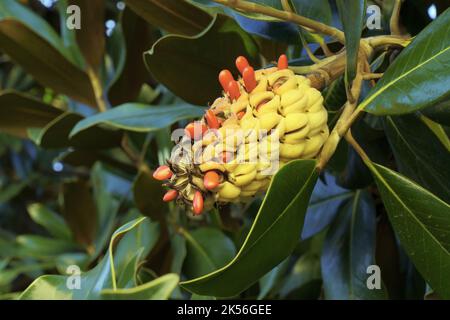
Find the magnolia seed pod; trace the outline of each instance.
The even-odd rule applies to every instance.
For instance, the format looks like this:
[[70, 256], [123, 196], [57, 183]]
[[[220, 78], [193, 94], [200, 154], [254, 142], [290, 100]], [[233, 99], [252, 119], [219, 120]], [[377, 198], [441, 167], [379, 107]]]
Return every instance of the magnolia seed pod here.
[[[287, 163], [295, 159], [311, 159], [317, 157], [329, 134], [329, 130], [327, 126], [328, 114], [323, 105], [323, 98], [319, 90], [311, 87], [310, 79], [296, 74], [288, 68], [287, 56], [281, 55], [277, 67], [255, 70], [251, 67], [245, 57], [239, 57], [236, 61], [236, 65], [243, 78], [235, 79], [229, 70], [222, 71], [218, 77], [224, 91], [223, 96], [216, 99], [201, 120], [192, 122], [186, 129], [191, 137], [183, 147], [175, 146], [167, 165], [156, 170], [154, 174], [155, 179], [164, 180], [170, 189], [164, 196], [164, 201], [175, 200], [189, 211], [188, 216], [196, 217], [215, 205], [248, 201], [267, 190], [274, 174]], [[180, 156], [181, 151], [187, 151]]]

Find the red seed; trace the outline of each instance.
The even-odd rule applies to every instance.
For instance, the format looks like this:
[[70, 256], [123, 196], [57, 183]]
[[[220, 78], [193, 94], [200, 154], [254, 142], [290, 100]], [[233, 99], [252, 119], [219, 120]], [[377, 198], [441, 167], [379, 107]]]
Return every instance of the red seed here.
[[172, 175], [173, 174], [168, 166], [164, 165], [162, 165], [154, 171], [153, 176], [155, 179], [160, 180], [160, 181], [169, 179]]
[[244, 85], [245, 85], [247, 92], [249, 92], [249, 93], [255, 88], [257, 84], [254, 69], [250, 66], [249, 66], [244, 69], [242, 74], [243, 76]]
[[247, 59], [243, 56], [239, 56], [236, 60], [235, 63], [237, 68], [242, 75], [244, 70], [244, 69], [249, 66], [249, 63]]
[[234, 79], [230, 71], [226, 69], [223, 69], [219, 74], [219, 78], [218, 78], [221, 85], [225, 92], [228, 88], [228, 84], [230, 81], [234, 81]]
[[237, 113], [237, 117], [239, 120], [242, 119], [245, 114], [245, 111], [241, 111]]
[[218, 129], [220, 126], [219, 122], [217, 118], [212, 110], [207, 110], [205, 116], [206, 121], [209, 127], [209, 128], [214, 129]]
[[197, 121], [189, 123], [185, 128], [185, 131], [188, 136], [192, 139], [197, 140], [201, 139], [203, 135], [208, 129], [206, 125], [198, 121]]
[[220, 182], [220, 178], [219, 174], [215, 171], [208, 171], [205, 175], [203, 180], [205, 188], [209, 190], [213, 190], [214, 189], [218, 186]]
[[163, 197], [163, 201], [165, 202], [169, 202], [177, 198], [178, 196], [178, 191], [176, 190], [172, 189], [168, 191], [167, 191]]
[[226, 90], [229, 95], [231, 99], [231, 100], [235, 100], [239, 98], [240, 96], [240, 92], [238, 83], [234, 80], [233, 80], [228, 83], [227, 90]]
[[278, 65], [277, 65], [279, 70], [283, 69], [287, 69], [288, 67], [288, 60], [286, 55], [284, 54], [283, 54], [279, 57], [278, 61]]
[[204, 205], [204, 200], [202, 195], [200, 191], [196, 191], [194, 195], [193, 202], [193, 209], [194, 215], [199, 215], [202, 213]]

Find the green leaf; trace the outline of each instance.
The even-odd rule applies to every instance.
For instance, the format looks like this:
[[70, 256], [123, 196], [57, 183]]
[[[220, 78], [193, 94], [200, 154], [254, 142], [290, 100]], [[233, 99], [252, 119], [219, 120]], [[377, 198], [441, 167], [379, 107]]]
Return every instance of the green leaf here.
[[63, 183], [63, 198], [64, 216], [73, 234], [74, 238], [77, 242], [86, 246], [92, 246], [97, 228], [97, 212], [95, 203], [91, 193], [88, 181], [82, 180], [75, 180], [77, 181]]
[[266, 298], [273, 289], [278, 286], [282, 278], [285, 274], [289, 266], [289, 257], [282, 262], [265, 275], [259, 280], [260, 291], [257, 298], [259, 300]]
[[[32, 300], [53, 299], [98, 299], [102, 298], [102, 290], [111, 288], [114, 282], [125, 270], [122, 266], [126, 266], [133, 260], [135, 255], [144, 252], [141, 250], [149, 251], [156, 240], [153, 236], [158, 237], [158, 234], [149, 235], [145, 233], [155, 228], [155, 224], [150, 222], [143, 217], [141, 217], [127, 223], [115, 231], [111, 239], [108, 253], [99, 263], [96, 267], [80, 275], [80, 289], [69, 289], [67, 285], [73, 277], [58, 275], [46, 275], [38, 278], [21, 294], [20, 299]], [[114, 242], [118, 241], [116, 253], [114, 256], [112, 252]], [[121, 245], [123, 240], [125, 240], [125, 245]]]
[[448, 203], [450, 203], [450, 169], [448, 164], [450, 163], [450, 153], [427, 126], [423, 123], [414, 115], [386, 117], [385, 124], [385, 131], [393, 151], [400, 172], [430, 191]]
[[409, 113], [435, 104], [442, 100], [448, 98], [450, 90], [450, 74], [448, 70], [450, 63], [450, 35], [448, 28], [450, 21], [450, 9], [448, 9], [416, 36], [412, 42], [395, 60], [358, 108], [377, 115], [398, 114]]
[[385, 167], [366, 161], [374, 176], [392, 225], [404, 249], [413, 262], [420, 273], [436, 292], [444, 299], [450, 299], [450, 206], [412, 181]]
[[95, 242], [95, 247], [96, 251], [94, 257], [101, 253], [115, 227], [116, 219], [120, 204], [119, 200], [114, 197], [108, 187], [110, 184], [108, 178], [108, 172], [102, 163], [96, 163], [91, 170], [91, 183], [93, 191], [93, 196], [97, 213], [96, 218], [97, 230]]
[[62, 114], [51, 121], [40, 131], [38, 136], [35, 138], [35, 142], [43, 148], [55, 149], [71, 147], [74, 147], [78, 149], [99, 149], [110, 148], [120, 146], [122, 136], [121, 132], [117, 131], [109, 130], [96, 126], [91, 127], [83, 131], [76, 135], [69, 138], [69, 134], [76, 124], [85, 118], [77, 113], [67, 112]]
[[62, 111], [50, 105], [44, 103], [30, 96], [16, 92], [5, 92], [0, 95], [0, 129], [5, 132], [24, 138], [28, 138], [27, 128], [42, 128], [55, 118], [62, 114]]
[[245, 55], [256, 70], [259, 66], [258, 59], [258, 49], [254, 40], [232, 19], [223, 15], [217, 15], [208, 27], [198, 35], [192, 37], [171, 35], [163, 37], [155, 43], [150, 51], [146, 52], [144, 56], [148, 70], [158, 81], [166, 86], [179, 97], [190, 103], [201, 105], [213, 102], [215, 98], [221, 95], [222, 90], [217, 78], [221, 70], [226, 69], [236, 72], [235, 63], [236, 56]]
[[154, 280], [133, 288], [119, 289], [115, 290], [111, 289], [106, 289], [101, 292], [103, 299], [112, 300], [165, 300], [169, 298], [171, 294], [178, 285], [179, 277], [176, 273], [171, 273], [160, 277]]
[[79, 250], [76, 244], [70, 241], [65, 240], [48, 238], [40, 236], [34, 235], [22, 235], [15, 238], [18, 245], [19, 255], [22, 256], [34, 257], [35, 258], [44, 259], [56, 256], [67, 252]]
[[200, 278], [182, 282], [181, 286], [191, 292], [203, 295], [212, 295], [222, 297], [227, 297], [237, 295], [248, 287], [290, 255], [295, 248], [302, 229], [307, 206], [313, 188], [318, 176], [315, 166], [316, 162], [312, 160], [297, 160], [289, 163], [278, 171], [273, 179], [263, 203], [254, 221], [251, 229], [238, 253], [232, 261], [224, 267]]
[[358, 190], [352, 199], [348, 201], [341, 209], [338, 217], [330, 227], [325, 241], [321, 261], [325, 299], [341, 299], [345, 300], [352, 299], [381, 299], [386, 298], [384, 287], [379, 290], [370, 290], [367, 286], [367, 278], [371, 275], [367, 273], [367, 268], [371, 265], [375, 265], [376, 212], [374, 203], [369, 194], [365, 191]]
[[283, 299], [317, 299], [320, 293], [322, 281], [320, 263], [320, 258], [317, 254], [308, 252], [301, 256], [296, 262], [288, 276], [285, 278], [284, 283], [280, 290], [280, 294]]
[[172, 105], [162, 106], [164, 105], [154, 106], [136, 103], [127, 103], [102, 113], [96, 114], [81, 121], [71, 130], [70, 137], [77, 135], [82, 131], [99, 124], [104, 124], [113, 127], [131, 131], [144, 132], [154, 131], [163, 128], [181, 120], [199, 117], [204, 113], [203, 109], [190, 105], [184, 104]]
[[[168, 210], [167, 202], [162, 201], [165, 191], [162, 186], [160, 182], [152, 177], [151, 173], [146, 171], [141, 171], [137, 175], [133, 184], [133, 195], [134, 201], [136, 206], [142, 214], [150, 217], [154, 220], [159, 220], [164, 218]], [[151, 197], [147, 196], [151, 193]]]
[[336, 184], [336, 178], [329, 174], [325, 174], [324, 181], [319, 180], [316, 184], [309, 203], [305, 219], [304, 226], [302, 233], [302, 239], [306, 239], [320, 232], [334, 219], [342, 203], [346, 200], [353, 196], [354, 192], [343, 188]]
[[[126, 57], [123, 65], [113, 83], [109, 89], [108, 96], [111, 103], [114, 106], [136, 99], [140, 91], [143, 84], [149, 80], [149, 75], [145, 68], [144, 62], [142, 57], [142, 53], [150, 48], [157, 39], [159, 34], [155, 28], [137, 15], [127, 7], [126, 7], [121, 16], [121, 23], [118, 27], [122, 28], [125, 43], [126, 53]], [[138, 41], [135, 39], [141, 39]]]
[[210, 15], [196, 6], [186, 1], [172, 0], [125, 0], [127, 5], [150, 24], [161, 28], [171, 33], [191, 36], [199, 33], [208, 26], [212, 19]]
[[9, 1], [0, 1], [0, 21], [8, 19], [13, 19], [21, 22], [34, 32], [44, 39], [55, 48], [66, 58], [75, 64], [75, 60], [70, 51], [65, 46], [63, 42], [59, 37], [57, 33], [48, 22], [32, 11], [15, 0]]
[[0, 49], [11, 57], [14, 61], [18, 63], [40, 83], [53, 89], [57, 92], [65, 94], [81, 102], [91, 106], [96, 106], [94, 93], [88, 76], [75, 65], [64, 57], [58, 50], [28, 27], [19, 21], [8, 19], [0, 20]]
[[[314, 1], [304, 0], [289, 0], [294, 6], [296, 10], [300, 15], [319, 21], [328, 25], [331, 25], [332, 21], [332, 12], [330, 4], [328, 0], [318, 0]], [[274, 1], [279, 3], [281, 1]]]
[[83, 69], [84, 69], [86, 64], [83, 56], [77, 42], [76, 37], [76, 29], [71, 29], [67, 28], [67, 20], [71, 14], [66, 12], [69, 5], [68, 2], [70, 0], [58, 0], [55, 4], [59, 14], [61, 39], [63, 41], [64, 45], [71, 53], [74, 58], [72, 60], [76, 65]]
[[191, 278], [198, 277], [204, 275], [222, 267], [232, 260], [236, 252], [233, 242], [219, 230], [213, 228], [205, 227], [189, 232], [183, 229], [182, 234], [186, 240], [187, 248], [187, 253], [184, 264], [184, 268], [187, 276]]
[[346, 83], [349, 87], [356, 74], [358, 54], [360, 39], [366, 11], [366, 0], [337, 0], [336, 2], [345, 33], [345, 43], [347, 59], [346, 70]]
[[71, 232], [64, 220], [63, 217], [52, 211], [43, 205], [38, 203], [28, 205], [28, 211], [32, 219], [38, 224], [42, 226], [52, 235], [57, 238], [65, 240], [71, 240], [72, 238]]
[[422, 113], [427, 117], [434, 121], [443, 125], [448, 126], [450, 127], [450, 100], [447, 100], [437, 104], [421, 110], [421, 114]]
[[75, 5], [79, 7], [82, 14], [82, 28], [76, 30], [76, 39], [80, 49], [87, 63], [97, 72], [103, 61], [103, 57], [105, 44], [105, 0], [98, 0], [94, 1], [88, 0], [69, 0], [69, 5]]

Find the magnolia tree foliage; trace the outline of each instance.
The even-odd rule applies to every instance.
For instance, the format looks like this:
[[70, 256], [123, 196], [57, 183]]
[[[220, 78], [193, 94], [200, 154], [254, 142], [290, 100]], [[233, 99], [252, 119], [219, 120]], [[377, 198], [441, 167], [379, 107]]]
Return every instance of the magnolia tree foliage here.
[[201, 298], [270, 299], [450, 299], [450, 10], [446, 1], [244, 0], [62, 0], [56, 1], [0, 1], [0, 297], [6, 299], [197, 299]]

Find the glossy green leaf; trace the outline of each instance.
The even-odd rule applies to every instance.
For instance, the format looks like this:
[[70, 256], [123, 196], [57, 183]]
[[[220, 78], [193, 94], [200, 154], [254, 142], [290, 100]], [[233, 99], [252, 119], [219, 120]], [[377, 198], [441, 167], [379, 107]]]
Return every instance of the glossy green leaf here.
[[69, 0], [58, 0], [55, 4], [59, 14], [60, 24], [59, 22], [60, 30], [60, 35], [65, 47], [70, 51], [73, 58], [73, 62], [81, 68], [85, 69], [86, 65], [85, 61], [77, 42], [76, 37], [76, 29], [71, 29], [67, 28], [67, 20], [71, 16], [72, 11], [68, 13], [67, 9], [69, 5]]
[[0, 130], [20, 137], [27, 138], [28, 136], [27, 129], [32, 128], [42, 128], [55, 118], [62, 114], [62, 111], [50, 105], [44, 103], [30, 96], [16, 92], [5, 92], [0, 95]]
[[82, 14], [82, 26], [80, 29], [76, 29], [76, 39], [80, 49], [87, 63], [92, 67], [94, 71], [97, 71], [102, 64], [105, 44], [105, 0], [98, 0], [94, 1], [90, 0], [69, 0], [69, 5], [75, 5], [79, 7]]
[[65, 240], [71, 240], [72, 237], [71, 232], [64, 220], [62, 216], [57, 214], [45, 206], [39, 203], [35, 203], [28, 206], [28, 211], [32, 219], [37, 223], [42, 226], [52, 235], [57, 238]]
[[[302, 229], [307, 206], [313, 188], [318, 176], [315, 166], [316, 162], [312, 160], [297, 160], [289, 163], [278, 171], [272, 181], [267, 195], [239, 252], [231, 262], [222, 268], [202, 277], [180, 283], [183, 287], [192, 292], [203, 295], [212, 295], [222, 297], [237, 295], [257, 281], [262, 276], [272, 269], [292, 253], [296, 245]], [[268, 250], [268, 248], [276, 248], [276, 250]]]
[[7, 54], [43, 85], [51, 88], [59, 93], [65, 94], [85, 104], [92, 106], [96, 105], [94, 93], [88, 76], [74, 64], [61, 54], [61, 52], [23, 23], [10, 19], [4, 19], [0, 21], [0, 49]]
[[77, 113], [67, 112], [62, 114], [51, 121], [40, 131], [35, 141], [39, 145], [44, 148], [59, 148], [74, 147], [80, 149], [100, 149], [116, 147], [120, 146], [122, 139], [122, 134], [118, 131], [108, 130], [97, 126], [93, 126], [83, 131], [76, 135], [69, 138], [69, 134], [76, 124], [85, 118]]
[[282, 262], [265, 275], [259, 280], [259, 284], [260, 290], [257, 298], [258, 300], [265, 299], [270, 293], [273, 289], [279, 285], [286, 272], [290, 264], [289, 257]]
[[374, 203], [368, 192], [359, 190], [355, 194], [341, 209], [337, 219], [333, 223], [328, 230], [321, 259], [322, 273], [325, 298], [335, 300], [361, 299], [365, 300], [372, 299], [382, 299], [386, 297], [384, 288], [371, 290], [367, 286], [367, 280], [370, 275], [366, 272], [368, 267], [375, 264], [376, 211]]
[[163, 128], [181, 120], [200, 117], [204, 113], [203, 109], [187, 104], [169, 105], [165, 106], [163, 105], [153, 106], [135, 103], [128, 103], [87, 118], [79, 122], [71, 131], [70, 138], [87, 129], [99, 124], [104, 124], [113, 127], [131, 131], [144, 132], [154, 131]]
[[448, 151], [450, 152], [450, 137], [447, 131], [449, 128], [438, 123], [422, 115], [421, 114], [420, 119], [428, 128]]
[[334, 219], [342, 203], [346, 200], [353, 196], [354, 192], [343, 188], [336, 184], [336, 178], [329, 174], [325, 174], [324, 179], [317, 182], [314, 188], [308, 207], [302, 233], [302, 239], [306, 239], [320, 232]]
[[186, 240], [187, 248], [187, 253], [184, 264], [184, 269], [188, 278], [195, 278], [209, 273], [222, 267], [232, 260], [236, 252], [235, 246], [231, 240], [219, 230], [212, 228], [206, 227], [197, 229], [191, 232], [183, 231], [183, 235]]
[[346, 70], [346, 81], [348, 87], [356, 74], [357, 62], [360, 39], [366, 11], [366, 0], [337, 0], [336, 2], [340, 18], [342, 22], [345, 35], [345, 43], [347, 59]]
[[376, 180], [378, 188], [387, 211], [392, 225], [404, 249], [413, 262], [420, 273], [436, 292], [445, 299], [450, 298], [450, 205], [444, 202], [428, 191], [401, 175], [383, 166], [366, 162], [370, 168]]
[[90, 247], [93, 243], [97, 226], [97, 212], [95, 203], [93, 199], [88, 181], [82, 180], [77, 180], [72, 182], [66, 182], [63, 186], [63, 198], [64, 216], [73, 234], [75, 240], [79, 243]]
[[[153, 178], [151, 172], [141, 171], [137, 175], [133, 184], [133, 196], [136, 206], [142, 214], [150, 217], [155, 220], [163, 219], [168, 209], [167, 203], [162, 200], [165, 193], [164, 189], [159, 181]], [[151, 193], [151, 197], [147, 196]]]
[[[303, 0], [289, 0], [293, 5], [298, 13], [301, 15], [329, 25], [331, 25], [332, 19], [332, 13], [329, 1], [327, 0], [319, 0], [315, 1]], [[281, 1], [274, 1], [279, 3]]]
[[22, 235], [15, 238], [18, 245], [19, 255], [43, 259], [49, 258], [67, 252], [79, 250], [76, 244], [70, 241], [58, 239], [49, 238], [36, 235]]
[[47, 41], [65, 57], [72, 62], [76, 62], [70, 51], [65, 46], [58, 34], [47, 21], [42, 18], [37, 14], [15, 0], [9, 1], [0, 1], [0, 21], [7, 19], [13, 19], [19, 21], [27, 26], [31, 30]]
[[[149, 49], [157, 39], [159, 35], [156, 28], [153, 27], [127, 7], [122, 13], [119, 27], [121, 27], [125, 41], [126, 57], [124, 62], [112, 84], [108, 92], [108, 96], [111, 103], [114, 106], [127, 102], [136, 100], [143, 84], [151, 78], [145, 68], [144, 61], [142, 57], [143, 52]], [[141, 39], [138, 41], [135, 39]]]
[[206, 12], [186, 1], [172, 0], [125, 0], [127, 5], [150, 24], [161, 28], [171, 33], [191, 36], [199, 33], [205, 29], [213, 18]]
[[91, 182], [93, 194], [93, 198], [95, 202], [96, 210], [96, 220], [97, 230], [95, 241], [95, 247], [96, 251], [94, 256], [100, 254], [106, 244], [109, 240], [110, 235], [114, 229], [120, 204], [119, 200], [114, 197], [108, 187], [110, 180], [108, 180], [108, 172], [103, 164], [98, 162], [91, 168]]
[[448, 126], [450, 127], [450, 100], [447, 100], [437, 104], [421, 110], [422, 113], [427, 117], [434, 121], [443, 125]]
[[371, 91], [364, 101], [360, 104], [359, 108], [371, 113], [380, 115], [409, 113], [435, 104], [447, 97], [450, 91], [450, 74], [448, 70], [450, 63], [450, 35], [448, 28], [450, 21], [450, 9], [448, 9], [416, 36], [408, 47], [400, 54]]
[[317, 299], [320, 293], [322, 281], [320, 263], [320, 257], [315, 253], [310, 253], [308, 252], [301, 256], [295, 263], [291, 271], [284, 280], [283, 285], [280, 290], [280, 296], [284, 299]]
[[133, 288], [120, 289], [114, 290], [110, 289], [106, 289], [102, 291], [102, 298], [108, 300], [164, 300], [168, 299], [173, 291], [178, 285], [179, 277], [176, 273], [171, 273], [160, 277], [154, 280]]
[[[80, 289], [69, 289], [68, 284], [76, 285], [69, 276], [57, 275], [46, 275], [38, 278], [21, 294], [20, 299], [30, 300], [55, 299], [98, 299], [102, 298], [102, 291], [106, 289], [111, 289], [115, 280], [126, 270], [121, 266], [125, 266], [133, 259], [135, 254], [141, 254], [142, 250], [149, 251], [156, 240], [154, 236], [158, 237], [158, 234], [151, 231], [158, 227], [156, 223], [151, 223], [145, 218], [141, 217], [127, 223], [115, 231], [111, 239], [108, 252], [95, 268], [80, 274]], [[116, 241], [116, 253], [113, 255], [113, 245]], [[122, 245], [124, 239], [126, 244]]]
[[258, 49], [254, 40], [231, 18], [218, 14], [208, 27], [200, 34], [191, 37], [170, 35], [162, 38], [155, 43], [151, 50], [145, 53], [145, 59], [148, 70], [158, 81], [166, 86], [179, 97], [190, 103], [201, 105], [211, 103], [221, 94], [222, 90], [217, 78], [221, 70], [228, 69], [237, 74], [235, 63], [236, 56], [245, 55], [256, 70], [259, 66], [258, 59]]
[[450, 153], [427, 126], [423, 123], [414, 115], [398, 116], [386, 117], [385, 124], [385, 130], [393, 151], [400, 172], [448, 203], [450, 203], [450, 169], [449, 165], [450, 161]]

